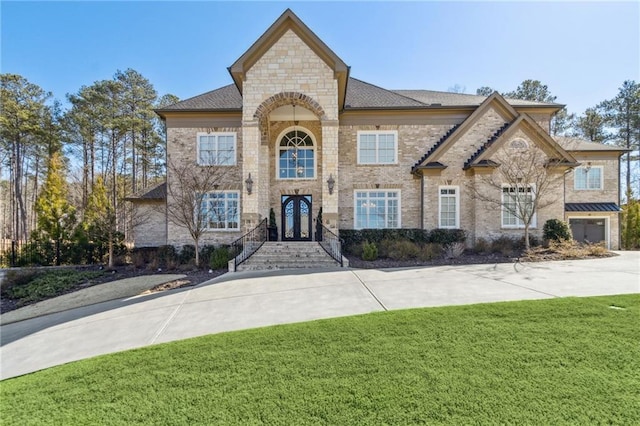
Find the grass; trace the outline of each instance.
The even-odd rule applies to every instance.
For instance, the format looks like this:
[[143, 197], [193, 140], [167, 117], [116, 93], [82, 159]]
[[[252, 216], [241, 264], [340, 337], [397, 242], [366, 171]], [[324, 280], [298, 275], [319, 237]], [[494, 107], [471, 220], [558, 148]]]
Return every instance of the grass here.
[[28, 277], [28, 280], [12, 286], [3, 291], [3, 297], [17, 300], [17, 305], [21, 306], [43, 300], [63, 294], [79, 285], [104, 274], [104, 271], [86, 271], [64, 270], [55, 271], [33, 274]]
[[640, 424], [640, 356], [639, 333], [640, 295], [588, 298], [573, 298], [397, 311], [220, 334], [139, 349], [77, 362], [1, 382], [0, 410], [3, 424], [243, 424], [341, 425], [370, 424]]

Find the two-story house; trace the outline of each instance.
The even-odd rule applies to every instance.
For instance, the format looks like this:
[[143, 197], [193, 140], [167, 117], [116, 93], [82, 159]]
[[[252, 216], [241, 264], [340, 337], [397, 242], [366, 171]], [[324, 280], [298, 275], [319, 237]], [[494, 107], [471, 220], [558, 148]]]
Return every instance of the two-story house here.
[[[507, 99], [495, 93], [489, 97], [424, 90], [388, 90], [351, 77], [351, 69], [289, 9], [229, 68], [233, 83], [158, 110], [167, 127], [167, 157], [169, 162], [227, 169], [224, 181], [209, 197], [217, 216], [201, 240], [204, 244], [228, 244], [275, 211], [282, 240], [311, 240], [318, 211], [322, 208], [323, 224], [338, 234], [340, 229], [385, 228], [460, 228], [467, 231], [471, 245], [479, 238], [491, 239], [503, 235], [522, 236], [523, 221], [504, 206], [530, 203], [538, 190], [536, 182], [506, 182], [494, 188], [486, 182], [500, 178], [500, 170], [523, 153], [538, 153], [539, 165], [559, 182], [547, 192], [557, 197], [553, 202], [540, 204], [530, 229], [539, 236], [546, 220], [553, 218], [569, 220], [577, 239], [604, 240], [612, 248], [618, 248], [618, 162], [621, 152], [611, 147], [579, 141], [552, 138], [549, 134], [550, 119], [563, 105]], [[152, 217], [136, 229], [136, 246], [191, 244], [190, 234], [155, 211]], [[141, 207], [171, 203], [164, 184], [145, 191], [133, 200]], [[174, 178], [169, 168], [167, 178], [170, 184]], [[499, 199], [498, 207], [488, 198]]]

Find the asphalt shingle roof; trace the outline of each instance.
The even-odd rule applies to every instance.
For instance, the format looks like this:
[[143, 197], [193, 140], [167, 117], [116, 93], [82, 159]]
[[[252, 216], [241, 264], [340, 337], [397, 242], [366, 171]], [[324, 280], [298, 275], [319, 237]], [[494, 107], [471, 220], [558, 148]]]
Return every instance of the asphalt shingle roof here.
[[577, 138], [571, 137], [554, 136], [553, 138], [567, 151], [625, 151], [625, 148], [621, 148], [621, 147], [592, 142]]
[[[345, 110], [352, 109], [418, 108], [460, 106], [478, 106], [487, 98], [483, 96], [425, 90], [388, 90], [360, 80], [350, 77], [347, 86], [345, 100]], [[234, 83], [209, 92], [181, 101], [177, 103], [157, 110], [158, 112], [181, 111], [229, 111], [242, 111], [242, 97]], [[510, 104], [516, 106], [558, 106], [558, 104], [552, 104], [514, 99], [506, 99]]]
[[565, 203], [565, 211], [568, 212], [620, 212], [621, 210], [619, 206], [615, 203]]
[[160, 112], [165, 111], [188, 111], [199, 110], [209, 111], [224, 110], [224, 111], [233, 110], [242, 111], [242, 97], [234, 83], [215, 90], [187, 99], [166, 107], [156, 110]]
[[[487, 97], [478, 95], [464, 94], [450, 92], [446, 92], [426, 90], [392, 90], [394, 92], [416, 100], [426, 105], [439, 106], [479, 106]], [[563, 105], [552, 103], [547, 103], [517, 99], [505, 98], [510, 105], [515, 106], [555, 106], [560, 107]]]
[[345, 104], [345, 110], [349, 109], [384, 108], [425, 108], [427, 105], [419, 101], [354, 78], [349, 78], [346, 91]]
[[150, 187], [145, 188], [135, 195], [127, 198], [127, 200], [161, 200], [166, 199], [167, 190], [166, 187], [166, 181], [161, 183]]

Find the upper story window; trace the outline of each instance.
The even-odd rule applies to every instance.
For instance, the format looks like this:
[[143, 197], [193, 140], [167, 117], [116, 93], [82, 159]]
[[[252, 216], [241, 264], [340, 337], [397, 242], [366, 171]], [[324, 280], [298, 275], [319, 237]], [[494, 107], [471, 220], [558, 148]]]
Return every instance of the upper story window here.
[[239, 230], [239, 191], [217, 191], [205, 194], [202, 200], [201, 209], [201, 217], [205, 224], [205, 229], [210, 230]]
[[357, 158], [358, 164], [393, 164], [397, 163], [397, 131], [359, 131], [357, 135], [359, 139], [357, 143], [358, 147]]
[[577, 190], [603, 190], [603, 166], [592, 166], [588, 165], [576, 168], [575, 171], [574, 188]]
[[377, 229], [386, 228], [400, 228], [400, 195], [399, 191], [355, 191], [355, 207], [354, 224], [356, 229], [373, 228]]
[[309, 134], [302, 130], [294, 129], [285, 133], [280, 140], [278, 151], [278, 166], [277, 177], [280, 179], [310, 179], [315, 178], [315, 149], [313, 140]]
[[530, 224], [531, 228], [536, 226], [536, 216], [534, 210], [534, 199], [535, 195], [533, 185], [526, 185], [504, 186], [502, 189], [502, 227], [509, 228], [523, 228], [527, 219], [531, 218]]
[[236, 164], [236, 133], [197, 133], [197, 146], [198, 164], [205, 166], [221, 165], [226, 166], [232, 166]]
[[439, 186], [439, 228], [459, 228], [459, 188], [456, 186]]

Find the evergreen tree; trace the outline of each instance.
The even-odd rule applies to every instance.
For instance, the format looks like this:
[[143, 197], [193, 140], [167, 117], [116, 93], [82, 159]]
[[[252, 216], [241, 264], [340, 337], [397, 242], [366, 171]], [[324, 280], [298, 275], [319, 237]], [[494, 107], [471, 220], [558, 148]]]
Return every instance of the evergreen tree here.
[[587, 108], [584, 114], [576, 118], [574, 125], [574, 135], [593, 142], [600, 143], [605, 143], [609, 137], [605, 130], [605, 119], [602, 114], [600, 108], [597, 107], [593, 108]]
[[630, 250], [639, 249], [640, 247], [640, 202], [629, 194], [627, 194], [627, 201], [626, 205], [623, 205], [623, 211], [621, 216], [622, 226], [622, 245], [624, 249]]
[[75, 210], [67, 200], [68, 194], [64, 168], [59, 151], [54, 151], [49, 159], [48, 164], [46, 180], [37, 199], [35, 209], [36, 207], [38, 230], [37, 234], [39, 239], [52, 241], [55, 248], [55, 265], [61, 265], [61, 251], [64, 243], [70, 242], [74, 226], [76, 222]]
[[106, 253], [108, 257], [108, 266], [112, 268], [114, 264], [115, 226], [115, 217], [110, 203], [107, 196], [107, 189], [104, 183], [102, 176], [97, 176], [93, 191], [89, 196], [84, 216], [83, 225], [84, 231], [90, 243], [98, 249], [100, 256], [102, 256]]

